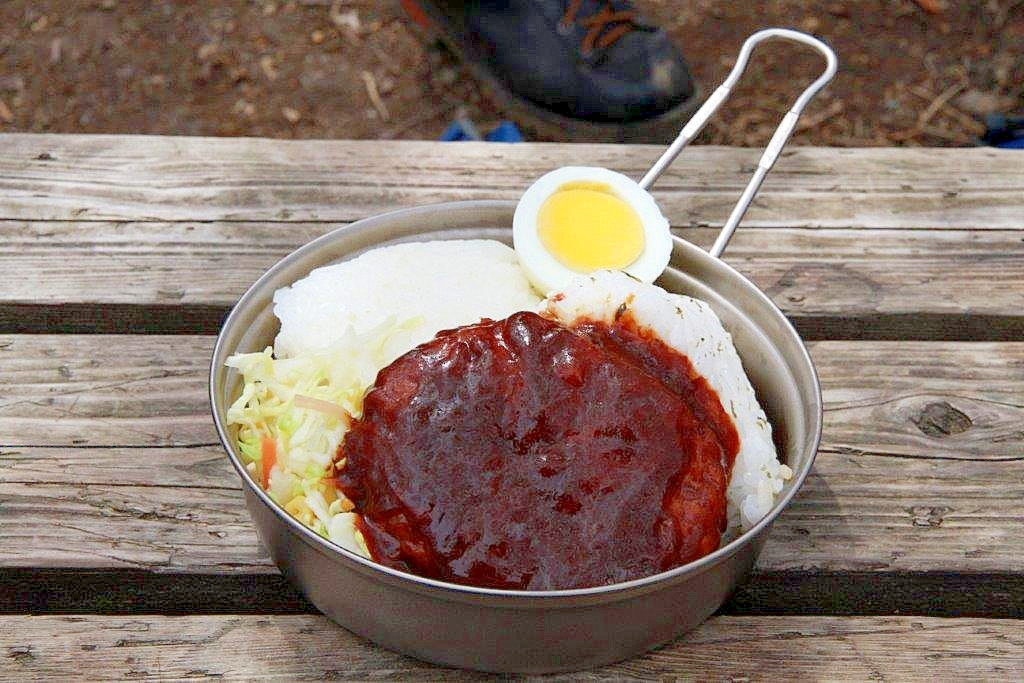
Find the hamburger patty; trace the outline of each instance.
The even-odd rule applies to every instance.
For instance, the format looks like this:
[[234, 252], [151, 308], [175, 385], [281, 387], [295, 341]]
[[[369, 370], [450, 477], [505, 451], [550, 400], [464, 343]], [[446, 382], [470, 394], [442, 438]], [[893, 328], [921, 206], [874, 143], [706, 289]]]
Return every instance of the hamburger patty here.
[[443, 332], [382, 370], [337, 454], [344, 461], [337, 483], [362, 514], [358, 524], [374, 560], [396, 569], [451, 582], [489, 587], [540, 590], [596, 586], [644, 577], [690, 561], [717, 549], [726, 521], [726, 486], [739, 441], [714, 392], [695, 372], [686, 358], [624, 320], [611, 324], [589, 323], [574, 331], [533, 313], [517, 313], [507, 318]]

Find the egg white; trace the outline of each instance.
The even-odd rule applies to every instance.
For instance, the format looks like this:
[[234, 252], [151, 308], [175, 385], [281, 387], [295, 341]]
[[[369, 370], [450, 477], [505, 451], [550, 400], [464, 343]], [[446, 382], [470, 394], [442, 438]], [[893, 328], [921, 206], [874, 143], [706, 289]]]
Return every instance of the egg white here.
[[622, 270], [642, 282], [651, 283], [664, 271], [670, 259], [672, 244], [669, 223], [661, 213], [653, 197], [629, 177], [605, 168], [569, 166], [557, 169], [542, 176], [525, 191], [518, 204], [513, 218], [513, 236], [514, 246], [521, 264], [533, 286], [545, 295], [565, 286], [581, 273], [562, 264], [544, 246], [538, 233], [537, 216], [545, 200], [567, 183], [586, 182], [598, 183], [608, 186], [617, 197], [627, 203], [638, 215], [643, 231], [644, 247], [638, 258]]

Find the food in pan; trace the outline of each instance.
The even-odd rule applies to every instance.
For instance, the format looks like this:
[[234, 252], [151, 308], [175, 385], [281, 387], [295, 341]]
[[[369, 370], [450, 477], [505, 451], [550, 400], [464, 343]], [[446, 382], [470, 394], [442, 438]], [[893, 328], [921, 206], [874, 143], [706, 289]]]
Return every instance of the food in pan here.
[[496, 587], [538, 589], [582, 587], [638, 578], [696, 559], [766, 514], [790, 473], [776, 458], [769, 427], [726, 331], [706, 304], [611, 271], [580, 277], [542, 302], [529, 288], [511, 250], [498, 243], [477, 241], [410, 244], [373, 250], [353, 260], [318, 271], [275, 296], [275, 313], [283, 323], [273, 350], [234, 356], [228, 362], [245, 376], [244, 389], [227, 414], [251, 473], [279, 504], [305, 524], [344, 547], [394, 567], [455, 582]]
[[[444, 332], [383, 370], [338, 453], [347, 463], [338, 476], [340, 487], [362, 513], [356, 524], [373, 558], [388, 566], [441, 580], [496, 588], [544, 590], [596, 586], [640, 578], [698, 558], [717, 548], [725, 522], [726, 470], [735, 454], [736, 432], [727, 421], [716, 422], [727, 435], [705, 427], [698, 413], [710, 408], [706, 401], [690, 401], [668, 385], [689, 384], [688, 368], [666, 363], [653, 375], [642, 366], [646, 360], [673, 358], [668, 348], [651, 354], [633, 326], [590, 324], [574, 330], [535, 313], [521, 312], [499, 321], [488, 321]], [[639, 357], [631, 353], [634, 343], [645, 350]]]
[[347, 430], [352, 415], [361, 413], [363, 395], [383, 366], [443, 329], [476, 322], [482, 317], [500, 318], [520, 310], [535, 308], [540, 301], [521, 271], [513, 249], [489, 239], [399, 244], [366, 252], [352, 260], [315, 270], [300, 281], [275, 293], [274, 313], [282, 324], [273, 347], [258, 353], [233, 355], [226, 363], [244, 376], [243, 390], [227, 411], [228, 422], [236, 429], [239, 452], [248, 469], [275, 501], [313, 530], [352, 550], [361, 548], [353, 532], [349, 503], [339, 498], [333, 482], [335, 452]]
[[513, 224], [515, 249], [487, 240], [408, 243], [373, 249], [352, 260], [321, 269], [274, 294], [274, 312], [282, 324], [272, 349], [230, 357], [245, 385], [227, 415], [250, 473], [283, 509], [337, 544], [389, 567], [449, 582], [497, 588], [543, 590], [599, 586], [648, 576], [700, 558], [767, 515], [791, 471], [777, 459], [770, 429], [728, 333], [706, 303], [652, 285], [667, 263], [672, 246], [667, 223], [649, 195], [625, 177], [602, 169], [569, 168], [543, 176], [522, 198]]
[[[749, 526], [766, 513], [789, 471], [777, 463], [768, 427], [724, 329], [705, 304], [639, 283], [623, 273], [603, 272], [580, 280], [548, 300], [541, 314], [526, 312], [445, 332], [401, 357], [380, 373], [338, 454], [345, 464], [337, 476], [340, 487], [363, 514], [356, 524], [373, 558], [394, 568], [446, 581], [499, 588], [543, 590], [599, 586], [648, 576], [706, 555], [718, 547], [727, 522], [727, 493], [736, 518]], [[740, 476], [730, 485], [729, 475], [735, 466]]]

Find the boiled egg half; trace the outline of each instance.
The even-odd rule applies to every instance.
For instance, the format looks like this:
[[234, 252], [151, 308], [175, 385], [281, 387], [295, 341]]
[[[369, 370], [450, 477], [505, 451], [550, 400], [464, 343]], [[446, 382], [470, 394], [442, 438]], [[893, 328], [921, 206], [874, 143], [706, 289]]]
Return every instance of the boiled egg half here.
[[518, 203], [513, 220], [513, 240], [520, 262], [533, 286], [544, 294], [563, 288], [577, 276], [601, 270], [623, 271], [645, 283], [653, 282], [667, 267], [672, 249], [672, 240], [668, 224], [651, 195], [630, 178], [622, 174], [600, 167], [563, 167], [545, 174], [528, 188]]

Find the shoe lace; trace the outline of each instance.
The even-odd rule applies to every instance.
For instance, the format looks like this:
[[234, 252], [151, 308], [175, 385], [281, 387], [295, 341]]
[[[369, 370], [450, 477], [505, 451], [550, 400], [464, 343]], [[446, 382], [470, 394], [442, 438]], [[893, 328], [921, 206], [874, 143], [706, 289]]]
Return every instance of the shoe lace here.
[[584, 0], [569, 0], [564, 13], [559, 22], [560, 29], [567, 29], [577, 22], [583, 27], [588, 29], [581, 42], [581, 50], [584, 55], [588, 55], [595, 49], [604, 49], [609, 47], [636, 27], [635, 20], [637, 14], [635, 10], [629, 9], [624, 10], [616, 8], [610, 0], [606, 0], [599, 11], [591, 16], [580, 18], [578, 16], [583, 4]]

